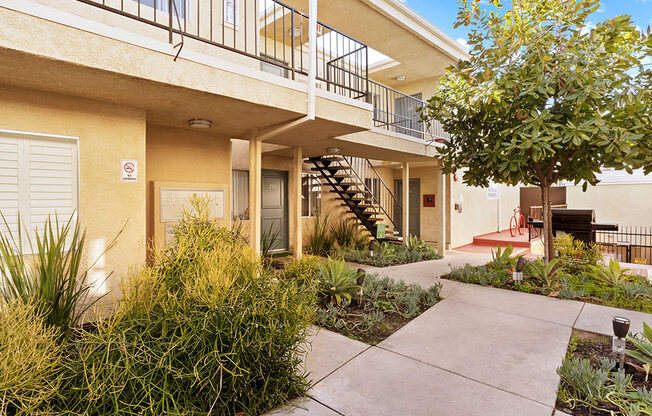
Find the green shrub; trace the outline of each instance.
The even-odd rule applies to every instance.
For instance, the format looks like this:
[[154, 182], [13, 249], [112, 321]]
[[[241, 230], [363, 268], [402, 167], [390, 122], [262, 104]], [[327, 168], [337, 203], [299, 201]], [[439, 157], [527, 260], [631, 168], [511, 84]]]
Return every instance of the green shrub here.
[[360, 287], [357, 283], [357, 279], [362, 275], [354, 269], [347, 266], [344, 260], [339, 260], [329, 259], [327, 263], [320, 265], [317, 275], [317, 279], [319, 286], [320, 295], [329, 302], [339, 305], [342, 304], [343, 299], [350, 301], [353, 295], [358, 291]]
[[328, 216], [322, 217], [319, 214], [314, 221], [313, 228], [309, 234], [307, 248], [307, 253], [319, 256], [327, 256], [334, 247], [334, 239], [330, 231]]
[[208, 218], [207, 212], [200, 209], [196, 215], [186, 214], [174, 231], [175, 242], [157, 255], [154, 264], [134, 271], [123, 281], [123, 298], [112, 318], [99, 322], [95, 332], [82, 334], [75, 346], [75, 357], [71, 362], [61, 407], [79, 414], [148, 415], [214, 415], [261, 414], [295, 396], [304, 394], [308, 385], [301, 373], [300, 355], [315, 315], [314, 292], [292, 279], [277, 279], [263, 264], [259, 255], [241, 243], [231, 231], [219, 227]]
[[38, 312], [38, 307], [32, 302], [25, 302], [20, 299], [14, 299], [8, 302], [0, 301], [0, 415], [25, 415], [50, 414], [49, 402], [57, 393], [61, 383], [63, 363], [62, 348], [58, 341], [60, 336], [58, 329], [46, 324], [45, 317]]
[[368, 246], [369, 238], [360, 227], [356, 220], [343, 219], [338, 222], [331, 225], [330, 231], [333, 239], [337, 246], [343, 248], [347, 248], [359, 250], [363, 250]]
[[556, 252], [556, 257], [559, 258], [559, 266], [562, 267], [572, 274], [576, 274], [588, 270], [588, 266], [594, 266], [598, 265], [602, 258], [602, 256], [595, 244], [588, 244], [574, 238], [568, 234], [563, 234], [555, 238], [554, 244]]
[[293, 258], [284, 264], [283, 274], [284, 278], [295, 280], [302, 284], [312, 282], [317, 274], [319, 269], [319, 267], [322, 262], [320, 257], [306, 254], [300, 259]]
[[452, 268], [448, 278], [466, 283], [470, 283], [488, 286], [489, 285], [497, 287], [501, 287], [511, 280], [511, 274], [503, 269], [496, 269], [492, 267], [484, 266], [475, 267], [467, 264], [465, 266], [457, 268]]
[[608, 266], [596, 265], [588, 265], [589, 270], [588, 274], [597, 280], [612, 286], [616, 286], [621, 285], [628, 281], [628, 277], [625, 273], [630, 269], [621, 269], [619, 262], [615, 261], [614, 259], [610, 259]]
[[[68, 335], [71, 328], [77, 325], [81, 316], [96, 302], [87, 302], [92, 286], [88, 281], [88, 274], [94, 263], [84, 270], [81, 265], [87, 235], [81, 229], [73, 213], [68, 220], [62, 223], [48, 216], [42, 233], [36, 233], [35, 246], [29, 237], [23, 235], [20, 226], [17, 233], [0, 234], [0, 275], [3, 281], [0, 288], [5, 299], [19, 298], [26, 302], [34, 302], [48, 324], [58, 327], [63, 335]], [[108, 245], [98, 259], [114, 246], [117, 240], [117, 236]], [[27, 240], [31, 253], [24, 253], [24, 238]], [[9, 229], [6, 219], [2, 216], [5, 226]]]

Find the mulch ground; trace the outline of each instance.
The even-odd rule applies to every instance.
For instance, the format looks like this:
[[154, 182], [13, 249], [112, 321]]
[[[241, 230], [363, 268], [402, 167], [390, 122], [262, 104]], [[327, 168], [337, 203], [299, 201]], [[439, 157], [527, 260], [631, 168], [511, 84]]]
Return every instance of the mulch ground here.
[[[349, 337], [353, 338], [371, 345], [375, 345], [387, 338], [416, 317], [409, 319], [395, 313], [385, 313], [382, 322], [378, 323], [368, 331], [360, 331], [356, 329], [348, 331], [340, 331], [335, 328], [326, 328], [332, 331], [339, 332]], [[365, 311], [352, 303], [347, 309], [348, 313], [346, 317], [341, 317], [348, 323], [356, 324], [361, 321], [361, 317]]]
[[[612, 358], [612, 339], [611, 337], [598, 334], [574, 330], [573, 337], [579, 338], [574, 351], [572, 351], [573, 358], [589, 359], [594, 366], [599, 366], [600, 359], [607, 358]], [[647, 384], [645, 381], [645, 373], [636, 368], [636, 364], [627, 356], [625, 360], [626, 373], [632, 375], [632, 379], [634, 387], [645, 387], [648, 389], [652, 388], [652, 375]], [[598, 411], [594, 410], [590, 411], [586, 408], [566, 409], [563, 403], [558, 402], [556, 407], [560, 410], [574, 416], [607, 416], [611, 413]], [[627, 348], [633, 348], [628, 342]], [[569, 345], [569, 353], [573, 347]]]

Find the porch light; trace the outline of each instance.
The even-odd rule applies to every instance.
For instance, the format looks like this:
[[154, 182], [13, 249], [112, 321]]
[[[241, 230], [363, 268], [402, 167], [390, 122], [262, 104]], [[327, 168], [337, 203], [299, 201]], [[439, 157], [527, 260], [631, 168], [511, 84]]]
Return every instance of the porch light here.
[[206, 129], [210, 128], [212, 124], [210, 120], [197, 118], [195, 119], [190, 119], [188, 122], [189, 127], [199, 129]]
[[624, 362], [626, 342], [625, 338], [629, 332], [630, 324], [630, 320], [624, 317], [614, 316], [612, 320], [612, 323], [614, 335], [612, 343], [612, 352], [614, 359], [618, 358], [619, 369], [624, 369]]
[[400, 75], [395, 78], [397, 82], [398, 81], [404, 81], [406, 80], [406, 76], [404, 75]]
[[300, 37], [302, 33], [300, 28], [295, 27], [293, 28], [288, 29], [288, 35], [291, 36], [296, 37]]
[[341, 149], [338, 147], [328, 147], [330, 148], [326, 148], [325, 150], [327, 154], [337, 154], [341, 153]]

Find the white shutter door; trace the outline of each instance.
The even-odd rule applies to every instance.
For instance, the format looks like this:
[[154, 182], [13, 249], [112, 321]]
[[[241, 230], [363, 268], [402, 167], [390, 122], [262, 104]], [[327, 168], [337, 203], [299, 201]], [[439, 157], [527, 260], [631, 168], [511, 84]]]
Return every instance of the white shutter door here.
[[0, 233], [7, 233], [8, 230], [15, 234], [18, 230], [19, 188], [19, 141], [14, 138], [5, 137], [0, 133], [0, 211], [6, 220], [9, 227], [0, 219]]
[[61, 221], [67, 221], [77, 208], [77, 147], [75, 142], [64, 140], [31, 139], [24, 142], [24, 153], [28, 175], [27, 174], [29, 204], [27, 208], [29, 216], [30, 231], [42, 230], [48, 217], [51, 216], [53, 221], [57, 218]]

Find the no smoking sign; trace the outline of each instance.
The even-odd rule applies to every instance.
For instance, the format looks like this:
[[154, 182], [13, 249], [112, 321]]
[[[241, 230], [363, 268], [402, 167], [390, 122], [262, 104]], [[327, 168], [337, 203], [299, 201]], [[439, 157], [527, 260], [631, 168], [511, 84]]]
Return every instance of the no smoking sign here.
[[137, 182], [138, 178], [138, 160], [121, 160], [121, 176], [123, 182]]

